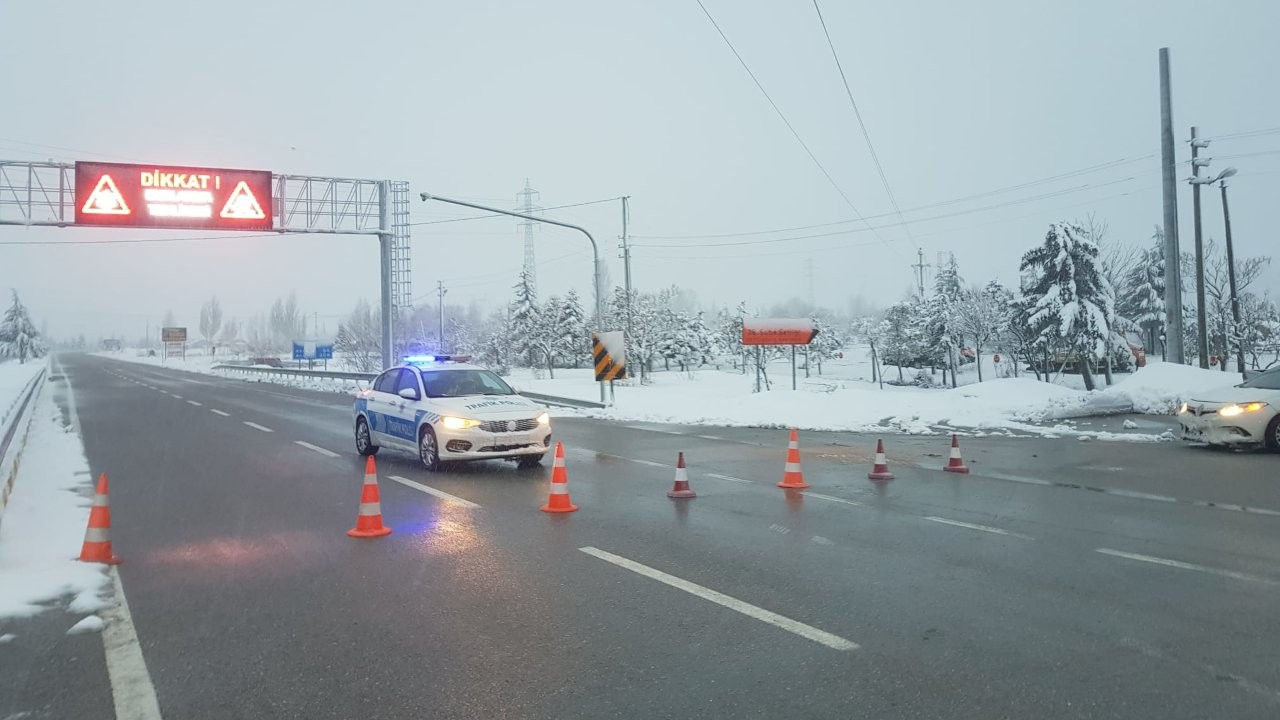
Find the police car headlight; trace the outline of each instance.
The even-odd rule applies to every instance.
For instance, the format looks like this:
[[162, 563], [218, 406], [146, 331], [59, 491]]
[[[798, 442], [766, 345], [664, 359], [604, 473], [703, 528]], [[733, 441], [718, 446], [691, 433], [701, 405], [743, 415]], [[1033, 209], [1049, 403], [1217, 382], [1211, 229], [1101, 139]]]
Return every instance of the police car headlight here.
[[548, 412], [544, 412], [538, 416], [536, 420], [539, 425], [549, 425], [550, 419]]
[[460, 430], [478, 426], [482, 423], [478, 420], [447, 416], [442, 418], [441, 423], [444, 428], [454, 430]]

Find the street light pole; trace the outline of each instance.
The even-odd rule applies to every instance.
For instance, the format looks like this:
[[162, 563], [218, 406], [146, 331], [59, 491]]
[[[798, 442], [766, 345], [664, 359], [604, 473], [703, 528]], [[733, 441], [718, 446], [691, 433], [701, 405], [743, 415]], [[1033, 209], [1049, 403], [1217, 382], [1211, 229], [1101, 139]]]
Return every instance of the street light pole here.
[[1198, 127], [1192, 126], [1190, 139], [1192, 172], [1191, 182], [1193, 191], [1194, 257], [1196, 277], [1196, 299], [1197, 345], [1200, 368], [1209, 369], [1204, 268], [1204, 260], [1201, 215], [1200, 190], [1199, 174], [1200, 168], [1209, 164], [1210, 158], [1198, 159], [1198, 150], [1203, 147], [1207, 147], [1209, 141], [1198, 139]]
[[[595, 296], [595, 322], [598, 329], [602, 329], [603, 313], [603, 298], [601, 292], [601, 265], [597, 244], [593, 236], [583, 227], [568, 223], [467, 202], [422, 192], [420, 196], [423, 201], [433, 200], [474, 209], [577, 230], [585, 235], [591, 244], [593, 256], [593, 285]], [[606, 399], [605, 383], [600, 381], [600, 400], [603, 404]]]
[[[1221, 196], [1224, 216], [1226, 253], [1227, 259], [1230, 296], [1234, 328], [1237, 338], [1237, 370], [1243, 376], [1245, 368], [1243, 334], [1241, 324], [1241, 315], [1239, 299], [1237, 289], [1231, 228], [1225, 179], [1220, 182]], [[1228, 168], [1233, 175], [1235, 170]], [[1222, 176], [1228, 176], [1225, 170]]]

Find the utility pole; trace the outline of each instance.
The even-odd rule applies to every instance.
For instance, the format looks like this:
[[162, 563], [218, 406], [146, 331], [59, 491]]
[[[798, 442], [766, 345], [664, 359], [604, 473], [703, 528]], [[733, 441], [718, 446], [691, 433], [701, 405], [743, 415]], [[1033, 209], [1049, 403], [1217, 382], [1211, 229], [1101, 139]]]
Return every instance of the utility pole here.
[[918, 294], [920, 298], [924, 298], [924, 271], [926, 267], [932, 267], [932, 265], [923, 262], [923, 252], [922, 248], [918, 248], [918, 262], [910, 267], [916, 268], [917, 274], [917, 281]]
[[437, 281], [438, 304], [439, 328], [439, 348], [440, 352], [444, 352], [448, 349], [445, 343], [444, 305], [444, 297], [448, 290], [443, 285], [443, 281]]
[[1243, 376], [1245, 369], [1244, 349], [1239, 298], [1237, 291], [1236, 276], [1234, 261], [1233, 246], [1227, 196], [1227, 187], [1224, 179], [1220, 183], [1221, 195], [1225, 226], [1225, 240], [1228, 269], [1229, 287], [1234, 327], [1237, 338], [1237, 370]]
[[[537, 297], [536, 268], [534, 242], [534, 235], [535, 223], [527, 219], [518, 224], [523, 229], [524, 259], [523, 267], [530, 287]], [[539, 199], [540, 194], [531, 187], [527, 177], [524, 189], [516, 196], [521, 202], [519, 210], [527, 216], [542, 208], [534, 204], [535, 200]]]
[[1198, 128], [1192, 125], [1190, 133], [1192, 176], [1190, 180], [1193, 192], [1193, 210], [1196, 292], [1197, 349], [1199, 356], [1199, 364], [1202, 369], [1209, 369], [1203, 247], [1201, 213], [1199, 173], [1201, 167], [1210, 164], [1211, 158], [1199, 159], [1198, 154], [1199, 149], [1208, 146], [1209, 140], [1198, 139]]
[[1159, 53], [1159, 63], [1163, 206], [1165, 305], [1165, 346], [1167, 360], [1177, 363], [1185, 363], [1185, 356], [1183, 344], [1182, 294], [1177, 204], [1177, 174], [1171, 103], [1171, 85], [1168, 48], [1160, 48]]
[[[621, 255], [624, 265], [625, 319], [625, 330], [624, 347], [629, 343], [634, 343], [633, 326], [631, 253], [629, 242], [629, 196], [620, 197], [622, 213]], [[640, 363], [640, 374], [643, 379], [644, 366]]]

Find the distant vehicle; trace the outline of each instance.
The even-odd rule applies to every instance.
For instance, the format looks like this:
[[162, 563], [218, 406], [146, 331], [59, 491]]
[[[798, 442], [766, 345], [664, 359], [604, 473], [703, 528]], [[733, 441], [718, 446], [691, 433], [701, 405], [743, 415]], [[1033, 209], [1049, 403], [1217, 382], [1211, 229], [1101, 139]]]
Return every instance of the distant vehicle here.
[[278, 368], [284, 367], [284, 362], [279, 358], [274, 356], [253, 357], [249, 362], [253, 365], [263, 365]]
[[1264, 446], [1272, 450], [1280, 449], [1280, 366], [1257, 375], [1236, 386], [1198, 394], [1200, 398], [1189, 400], [1181, 406], [1178, 415], [1184, 440], [1219, 446]]
[[449, 356], [422, 355], [408, 357], [403, 364], [380, 373], [370, 388], [354, 395], [353, 412], [356, 450], [362, 455], [374, 455], [383, 446], [417, 453], [427, 471], [441, 470], [446, 462], [492, 459], [515, 460], [522, 469], [540, 465], [551, 444], [551, 426], [547, 409], [520, 395], [492, 371], [452, 360]]

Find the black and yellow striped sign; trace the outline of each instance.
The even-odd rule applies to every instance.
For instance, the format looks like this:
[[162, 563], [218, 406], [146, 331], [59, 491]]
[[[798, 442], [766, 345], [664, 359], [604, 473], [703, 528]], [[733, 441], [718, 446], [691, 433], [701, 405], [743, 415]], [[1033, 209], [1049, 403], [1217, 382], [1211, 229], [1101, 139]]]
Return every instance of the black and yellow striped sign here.
[[616, 336], [608, 338], [608, 345], [620, 346], [625, 347], [622, 343], [621, 332], [614, 333], [592, 333], [592, 342], [595, 377], [596, 381], [609, 381], [627, 379], [625, 357], [621, 357], [621, 352], [617, 353], [618, 357], [607, 347], [605, 335]]

